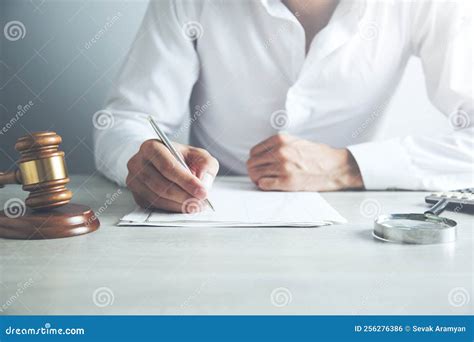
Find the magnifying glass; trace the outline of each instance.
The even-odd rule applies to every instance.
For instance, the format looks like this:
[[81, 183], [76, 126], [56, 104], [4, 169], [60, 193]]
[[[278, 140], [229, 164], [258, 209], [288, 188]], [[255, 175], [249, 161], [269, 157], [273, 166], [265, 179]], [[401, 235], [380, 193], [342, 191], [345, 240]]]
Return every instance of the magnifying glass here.
[[449, 203], [449, 199], [442, 199], [429, 209], [422, 214], [411, 213], [407, 214], [397, 214], [381, 215], [375, 220], [374, 225], [373, 236], [378, 239], [389, 242], [413, 244], [429, 244], [446, 243], [455, 241], [457, 236], [457, 225], [456, 221], [438, 216], [446, 208]]

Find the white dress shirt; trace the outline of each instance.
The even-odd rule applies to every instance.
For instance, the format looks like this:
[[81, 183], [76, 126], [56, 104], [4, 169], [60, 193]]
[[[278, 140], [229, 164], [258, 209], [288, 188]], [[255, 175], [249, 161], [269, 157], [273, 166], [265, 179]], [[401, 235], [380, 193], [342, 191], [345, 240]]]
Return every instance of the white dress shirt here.
[[[111, 115], [112, 122], [95, 130], [95, 151], [97, 168], [109, 178], [123, 185], [127, 174], [126, 164], [145, 140], [156, 138], [145, 117], [151, 113], [173, 140], [191, 129], [191, 144], [203, 147], [219, 160], [222, 174], [245, 174], [249, 150], [259, 142], [281, 131], [304, 139], [328, 144], [334, 147], [347, 147], [356, 158], [366, 189], [453, 189], [474, 186], [473, 54], [472, 49], [473, 38], [472, 7], [469, 1], [341, 1], [327, 26], [315, 36], [306, 55], [304, 29], [297, 19], [298, 13], [293, 13], [279, 0], [191, 1], [160, 0], [152, 1], [105, 109], [100, 115]], [[383, 141], [372, 141], [377, 119], [398, 84], [410, 56], [421, 58], [430, 100], [447, 117], [446, 124], [451, 126], [451, 133], [443, 136], [412, 136]]]

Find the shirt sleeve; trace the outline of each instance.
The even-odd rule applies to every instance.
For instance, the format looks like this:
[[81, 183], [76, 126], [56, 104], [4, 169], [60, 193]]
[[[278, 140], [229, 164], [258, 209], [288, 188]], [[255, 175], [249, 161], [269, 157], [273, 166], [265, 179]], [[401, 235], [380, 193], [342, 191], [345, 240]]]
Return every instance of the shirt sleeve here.
[[201, 28], [195, 17], [196, 11], [185, 7], [191, 7], [190, 2], [167, 0], [151, 1], [130, 51], [127, 56], [116, 83], [108, 98], [105, 109], [96, 113], [93, 120], [94, 126], [94, 138], [95, 160], [97, 169], [107, 177], [121, 185], [125, 185], [128, 161], [137, 152], [143, 141], [156, 138], [147, 120], [148, 115], [153, 115], [164, 131], [172, 137], [189, 114], [189, 102], [192, 90], [199, 74], [199, 64], [195, 46], [195, 40]]
[[385, 189], [389, 188], [431, 190], [444, 190], [474, 187], [474, 163], [473, 64], [472, 43], [474, 39], [472, 19], [473, 8], [470, 1], [460, 1], [456, 2], [438, 1], [430, 1], [414, 2], [411, 41], [413, 54], [420, 57], [424, 71], [427, 89], [430, 100], [446, 117], [451, 132], [445, 135], [431, 136], [411, 136], [386, 141], [365, 143], [348, 147], [359, 165], [366, 189]]

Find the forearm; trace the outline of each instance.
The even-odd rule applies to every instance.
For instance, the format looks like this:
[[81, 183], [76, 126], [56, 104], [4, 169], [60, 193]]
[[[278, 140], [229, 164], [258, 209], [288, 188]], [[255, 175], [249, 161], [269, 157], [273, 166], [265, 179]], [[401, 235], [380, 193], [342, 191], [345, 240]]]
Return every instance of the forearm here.
[[469, 187], [473, 187], [474, 163], [474, 133], [472, 127], [443, 136], [433, 137], [409, 137], [377, 142], [372, 142], [348, 147], [359, 166], [362, 178], [366, 188], [370, 190], [389, 189], [432, 190], [443, 190]]
[[[112, 117], [110, 127], [103, 127], [95, 121], [95, 159], [98, 170], [108, 177], [123, 186], [128, 172], [126, 164], [145, 140], [157, 138], [147, 122], [147, 116], [152, 115], [167, 133], [173, 132], [182, 124], [189, 111], [189, 98], [199, 73], [199, 64], [193, 42], [184, 38], [181, 30], [183, 18], [193, 14], [193, 11], [183, 13], [183, 3], [170, 0], [151, 1], [139, 31], [107, 101], [106, 111], [110, 112]], [[175, 10], [179, 7], [181, 16]], [[185, 7], [191, 9], [195, 6], [190, 5]]]
[[141, 144], [145, 141], [156, 137], [151, 130], [145, 118], [139, 119], [135, 116], [132, 118], [128, 118], [122, 114], [111, 111], [113, 115], [113, 125], [104, 129], [95, 128], [94, 135], [94, 147], [96, 167], [103, 175], [122, 186], [125, 186], [125, 182], [128, 171], [127, 168], [127, 162], [138, 150]]

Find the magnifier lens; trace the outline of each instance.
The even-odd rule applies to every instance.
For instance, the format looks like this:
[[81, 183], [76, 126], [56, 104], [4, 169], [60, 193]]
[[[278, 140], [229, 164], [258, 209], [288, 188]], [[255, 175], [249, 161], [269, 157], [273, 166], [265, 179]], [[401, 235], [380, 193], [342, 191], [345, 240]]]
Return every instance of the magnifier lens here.
[[394, 214], [380, 216], [375, 220], [373, 235], [377, 238], [385, 241], [401, 243], [422, 244], [428, 244], [452, 242], [456, 240], [456, 222], [449, 219], [432, 215], [418, 214]]

